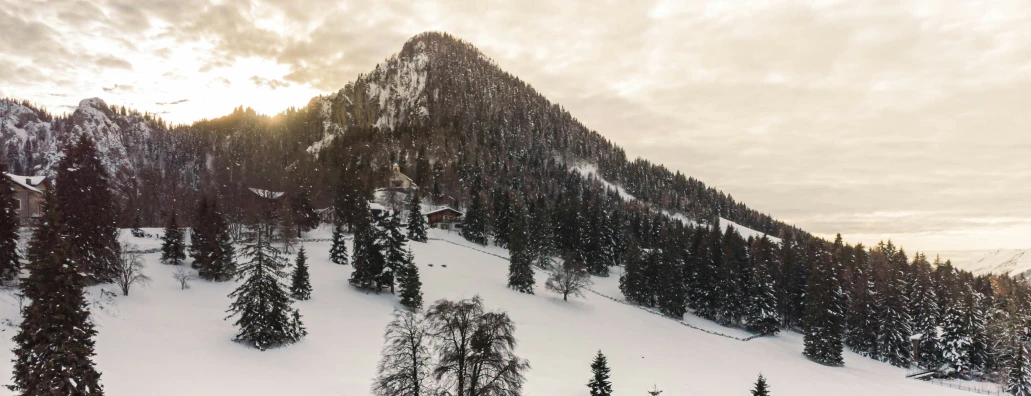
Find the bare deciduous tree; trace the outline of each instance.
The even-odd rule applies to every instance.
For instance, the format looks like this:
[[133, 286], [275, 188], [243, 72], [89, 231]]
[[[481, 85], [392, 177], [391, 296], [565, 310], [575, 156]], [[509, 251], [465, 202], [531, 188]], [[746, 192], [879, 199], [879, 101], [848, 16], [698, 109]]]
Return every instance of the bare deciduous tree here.
[[411, 396], [430, 395], [432, 390], [430, 376], [432, 361], [429, 349], [430, 338], [423, 319], [416, 313], [405, 311], [395, 310], [393, 319], [388, 326], [384, 337], [386, 343], [383, 349], [383, 355], [378, 367], [378, 376], [373, 386], [373, 394], [380, 396]]
[[529, 362], [514, 355], [515, 340], [514, 335], [515, 326], [505, 312], [485, 312], [481, 300], [478, 296], [471, 299], [456, 302], [440, 300], [428, 308], [426, 316], [429, 331], [435, 340], [435, 353], [439, 361], [434, 370], [434, 376], [443, 390], [455, 395], [488, 396], [519, 396], [525, 379], [523, 374], [529, 367]]
[[125, 243], [121, 243], [120, 255], [116, 263], [116, 273], [115, 279], [116, 283], [120, 288], [124, 296], [128, 296], [131, 286], [135, 284], [147, 285], [151, 279], [142, 272], [143, 266], [143, 262], [137, 245]]
[[193, 272], [193, 271], [183, 266], [179, 266], [176, 271], [173, 275], [173, 278], [179, 282], [182, 290], [190, 289], [189, 282], [198, 278], [197, 277]]
[[562, 264], [553, 264], [549, 270], [549, 277], [546, 282], [545, 287], [549, 290], [554, 291], [563, 295], [563, 300], [568, 301], [568, 295], [584, 297], [584, 290], [592, 284], [590, 277], [583, 262], [577, 259], [567, 258]]

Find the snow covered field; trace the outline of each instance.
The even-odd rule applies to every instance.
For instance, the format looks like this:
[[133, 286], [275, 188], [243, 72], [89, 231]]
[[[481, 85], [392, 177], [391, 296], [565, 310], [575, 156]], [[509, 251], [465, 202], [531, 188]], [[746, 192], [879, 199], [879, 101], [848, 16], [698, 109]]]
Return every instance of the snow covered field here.
[[[844, 368], [823, 367], [802, 357], [802, 335], [791, 333], [744, 342], [701, 332], [660, 316], [589, 293], [586, 298], [563, 302], [560, 296], [543, 290], [544, 277], [538, 273], [536, 295], [521, 294], [506, 288], [507, 260], [450, 243], [470, 245], [457, 235], [431, 229], [429, 243], [411, 243], [421, 275], [427, 304], [441, 298], [457, 299], [480, 295], [489, 309], [505, 309], [517, 324], [518, 354], [532, 365], [525, 388], [526, 395], [586, 395], [590, 361], [599, 348], [608, 356], [616, 395], [642, 395], [655, 384], [668, 396], [701, 395], [746, 395], [760, 371], [769, 379], [773, 395], [907, 395], [963, 395], [968, 393], [904, 378], [906, 371], [846, 352]], [[310, 334], [298, 344], [263, 352], [230, 342], [235, 332], [231, 322], [223, 320], [235, 283], [192, 282], [192, 288], [183, 291], [172, 277], [174, 267], [158, 263], [159, 254], [145, 254], [146, 272], [153, 280], [150, 287], [134, 287], [129, 297], [118, 296], [99, 298], [100, 290], [117, 291], [113, 284], [90, 288], [93, 317], [98, 326], [96, 362], [108, 395], [346, 395], [368, 395], [382, 344], [382, 334], [393, 309], [400, 307], [397, 297], [388, 293], [367, 294], [346, 284], [352, 268], [328, 262], [329, 242], [304, 243], [310, 258], [312, 300], [295, 303]], [[0, 358], [0, 373], [11, 373], [12, 339], [20, 319], [17, 300], [10, 292], [0, 295], [0, 349], [8, 355]], [[750, 335], [742, 330], [728, 329], [690, 315], [684, 320], [693, 325], [740, 337]], [[596, 279], [595, 291], [618, 298], [618, 269], [613, 277]], [[144, 248], [156, 246], [153, 238], [133, 240]], [[507, 257], [505, 250], [487, 246], [480, 249]], [[328, 230], [317, 230], [307, 237], [328, 238]], [[0, 395], [12, 394], [0, 387]]]

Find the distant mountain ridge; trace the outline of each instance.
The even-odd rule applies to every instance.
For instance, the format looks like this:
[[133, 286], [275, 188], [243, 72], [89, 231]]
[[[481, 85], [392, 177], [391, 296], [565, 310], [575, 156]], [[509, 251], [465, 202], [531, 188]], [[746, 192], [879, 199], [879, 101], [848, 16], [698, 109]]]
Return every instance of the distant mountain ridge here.
[[[335, 183], [334, 168], [360, 166], [374, 180], [396, 161], [420, 184], [435, 189], [439, 199], [460, 205], [467, 202], [470, 184], [479, 179], [487, 186], [517, 187], [535, 194], [555, 191], [562, 183], [585, 183], [595, 190], [605, 188], [600, 178], [638, 199], [634, 205], [645, 205], [698, 222], [710, 223], [721, 217], [760, 232], [778, 236], [785, 232], [803, 232], [750, 208], [702, 182], [641, 159], [628, 160], [624, 151], [596, 132], [583, 125], [559, 105], [549, 101], [529, 85], [504, 71], [472, 45], [441, 32], [417, 34], [399, 52], [335, 93], [313, 98], [305, 108], [289, 109], [270, 118], [240, 107], [226, 117], [180, 126], [168, 126], [156, 117], [105, 103], [98, 98], [83, 100], [71, 115], [53, 117], [40, 108], [8, 99], [0, 99], [0, 144], [16, 173], [50, 175], [68, 137], [82, 133], [93, 135], [124, 204], [122, 222], [141, 212], [145, 224], [156, 224], [169, 210], [188, 211], [202, 192], [214, 189], [225, 195], [246, 185], [288, 191], [300, 180], [322, 187]], [[579, 175], [572, 164], [587, 164], [597, 170], [593, 175]]]
[[999, 249], [988, 251], [978, 252], [967, 261], [959, 261], [955, 262], [956, 268], [969, 271], [976, 275], [991, 274], [1016, 276], [1017, 275], [1031, 275], [1031, 248], [1027, 249]]

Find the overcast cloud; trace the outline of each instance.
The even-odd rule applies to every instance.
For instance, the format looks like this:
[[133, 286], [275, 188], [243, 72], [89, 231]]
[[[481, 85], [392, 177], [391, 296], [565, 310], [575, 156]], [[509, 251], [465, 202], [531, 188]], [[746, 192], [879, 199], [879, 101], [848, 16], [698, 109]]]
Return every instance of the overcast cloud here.
[[335, 91], [397, 51], [410, 36], [426, 30], [444, 30], [473, 43], [493, 59], [628, 151], [703, 180], [755, 208], [819, 234], [843, 233], [848, 241], [871, 243], [889, 237], [916, 251], [1031, 247], [1031, 2], [998, 0], [964, 5], [957, 1], [680, 2], [382, 1], [288, 1], [129, 0], [29, 2], [0, 1], [0, 94], [30, 100], [57, 111], [92, 96], [160, 114], [176, 123], [220, 116], [243, 104], [269, 114], [306, 103], [314, 95]]

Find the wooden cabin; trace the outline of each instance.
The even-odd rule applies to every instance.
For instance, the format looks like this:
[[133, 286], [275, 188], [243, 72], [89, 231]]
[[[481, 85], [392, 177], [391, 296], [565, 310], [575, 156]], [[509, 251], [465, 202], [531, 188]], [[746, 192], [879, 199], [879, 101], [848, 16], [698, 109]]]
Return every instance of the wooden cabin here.
[[43, 193], [48, 187], [47, 177], [43, 176], [23, 176], [4, 173], [6, 182], [14, 189], [15, 207], [18, 212], [18, 216], [20, 223], [24, 226], [30, 225], [33, 220], [42, 216], [44, 198]]
[[240, 207], [244, 218], [247, 222], [252, 224], [262, 220], [270, 214], [287, 205], [285, 193], [256, 188], [247, 188], [243, 193], [240, 200]]
[[431, 228], [436, 228], [448, 230], [459, 229], [461, 228], [461, 219], [464, 214], [450, 207], [444, 207], [423, 213], [427, 218], [428, 223]]

